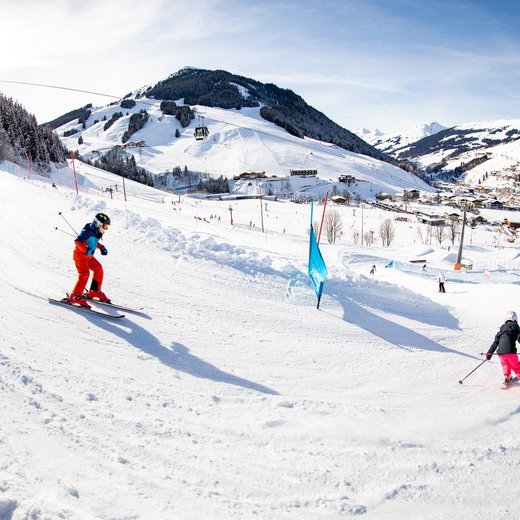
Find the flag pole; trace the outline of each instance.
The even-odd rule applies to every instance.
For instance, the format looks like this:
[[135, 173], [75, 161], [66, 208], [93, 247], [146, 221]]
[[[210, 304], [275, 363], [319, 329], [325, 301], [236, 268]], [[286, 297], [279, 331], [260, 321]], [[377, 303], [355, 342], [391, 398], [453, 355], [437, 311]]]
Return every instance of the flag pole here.
[[76, 192], [78, 195], [78, 186], [76, 172], [74, 162], [74, 152], [72, 151], [71, 150], [70, 155], [74, 178]]
[[329, 192], [327, 190], [325, 198], [323, 212], [320, 227], [317, 242], [319, 246], [321, 234], [324, 218], [327, 202], [328, 198], [328, 194]]
[[[313, 202], [311, 199], [311, 210], [309, 235], [311, 235], [313, 228]], [[312, 245], [312, 244], [310, 241], [309, 248], [309, 260], [310, 262], [310, 257]], [[319, 309], [319, 307], [321, 296], [318, 296], [317, 303], [317, 309]]]

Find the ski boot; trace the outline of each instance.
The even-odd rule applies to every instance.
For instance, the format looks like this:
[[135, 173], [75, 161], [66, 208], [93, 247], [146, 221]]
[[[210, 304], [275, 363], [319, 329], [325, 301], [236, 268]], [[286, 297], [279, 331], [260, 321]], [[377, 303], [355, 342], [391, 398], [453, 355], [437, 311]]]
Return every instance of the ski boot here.
[[96, 290], [91, 290], [86, 293], [86, 298], [88, 299], [97, 300], [101, 302], [107, 303], [111, 303], [111, 301], [102, 291]]
[[80, 306], [89, 309], [91, 308], [89, 304], [87, 302], [85, 298], [85, 297], [72, 294], [70, 294], [66, 299], [70, 304]]

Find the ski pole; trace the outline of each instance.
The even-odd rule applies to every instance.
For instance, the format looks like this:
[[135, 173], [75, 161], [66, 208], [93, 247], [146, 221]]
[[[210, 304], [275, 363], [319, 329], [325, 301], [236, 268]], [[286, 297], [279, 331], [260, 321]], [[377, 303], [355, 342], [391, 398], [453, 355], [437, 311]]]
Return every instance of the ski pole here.
[[75, 234], [77, 236], [78, 234], [72, 226], [64, 216], [62, 213], [63, 212], [60, 212], [58, 213], [72, 230]]
[[65, 234], [74, 238], [77, 236], [72, 234], [71, 233], [61, 229], [57, 227], [55, 227], [55, 230], [59, 231]]
[[488, 360], [486, 359], [484, 359], [480, 364], [476, 366], [473, 370], [466, 375], [463, 379], [459, 380], [459, 383], [462, 384], [464, 380], [468, 377], [475, 371], [483, 364]]

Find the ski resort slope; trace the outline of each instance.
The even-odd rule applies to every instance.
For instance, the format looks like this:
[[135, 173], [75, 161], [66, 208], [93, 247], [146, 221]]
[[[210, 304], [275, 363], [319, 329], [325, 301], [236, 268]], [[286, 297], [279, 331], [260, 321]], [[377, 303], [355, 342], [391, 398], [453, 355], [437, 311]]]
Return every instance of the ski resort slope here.
[[[228, 110], [212, 107], [194, 106], [197, 119], [184, 129], [174, 116], [162, 114], [159, 100], [138, 101], [134, 109], [123, 109], [118, 105], [94, 108], [83, 130], [76, 120], [58, 128], [57, 132], [68, 149], [77, 150], [81, 156], [94, 160], [117, 145], [121, 147], [123, 134], [127, 131], [131, 114], [145, 109], [149, 115], [146, 125], [131, 136], [130, 143], [141, 143], [141, 146], [127, 146], [124, 151], [135, 158], [137, 165], [153, 173], [163, 173], [177, 167], [218, 177], [222, 175], [228, 178], [247, 172], [264, 172], [268, 176], [288, 177], [290, 169], [316, 169], [321, 179], [337, 181], [341, 175], [350, 175], [371, 185], [372, 197], [378, 192], [395, 193], [405, 188], [413, 188], [433, 192], [431, 187], [414, 175], [394, 166], [370, 157], [350, 152], [340, 147], [312, 139], [301, 139], [291, 135], [283, 129], [263, 119], [258, 108], [247, 108]], [[203, 121], [209, 132], [209, 138], [202, 140], [195, 140], [193, 133], [199, 121]], [[105, 124], [117, 111], [125, 114], [104, 131]], [[70, 137], [61, 137], [73, 129], [79, 130]], [[78, 144], [80, 135], [83, 142]], [[179, 137], [174, 137], [177, 129]]]
[[[488, 361], [461, 384], [457, 382], [478, 365], [508, 310], [520, 311], [518, 283], [499, 283], [493, 270], [467, 281], [449, 272], [450, 258], [446, 250], [412, 244], [416, 229], [404, 223], [394, 248], [359, 248], [345, 241], [331, 246], [322, 238], [322, 250], [329, 272], [319, 311], [307, 275], [309, 206], [268, 201], [262, 234], [258, 200], [232, 201], [234, 227], [229, 224], [229, 204], [174, 197], [128, 182], [129, 201], [94, 194], [94, 187], [108, 181], [87, 168], [80, 177], [80, 193], [50, 183], [68, 172], [56, 172], [51, 179], [25, 178], [18, 169], [0, 164], [0, 204], [4, 212], [0, 279], [3, 307], [0, 316], [0, 519], [28, 519], [270, 519], [324, 520], [354, 517], [381, 520], [507, 518], [520, 515], [520, 503], [514, 483], [520, 478], [519, 411], [520, 385], [502, 391], [500, 363]], [[105, 268], [104, 290], [114, 301], [144, 308], [144, 315], [129, 315], [116, 322], [47, 303], [47, 297], [60, 297], [72, 288], [76, 275], [71, 259], [73, 234], [102, 210], [113, 219], [103, 241], [109, 256], [99, 258]], [[404, 261], [428, 256], [428, 273], [384, 268], [390, 259]], [[446, 295], [437, 293], [435, 274], [440, 267], [447, 271]], [[381, 222], [380, 211], [365, 210], [366, 226]], [[473, 257], [495, 254], [483, 245], [473, 250]]]

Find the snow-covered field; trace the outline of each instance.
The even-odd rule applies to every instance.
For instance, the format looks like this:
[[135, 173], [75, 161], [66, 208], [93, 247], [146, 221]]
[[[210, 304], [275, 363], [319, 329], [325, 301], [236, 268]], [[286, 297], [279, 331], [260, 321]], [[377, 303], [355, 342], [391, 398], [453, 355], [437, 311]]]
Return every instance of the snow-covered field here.
[[[0, 520], [261, 519], [324, 520], [357, 516], [369, 519], [510, 519], [520, 514], [516, 484], [520, 478], [520, 384], [501, 391], [501, 370], [498, 361], [486, 362], [461, 384], [457, 382], [480, 363], [507, 310], [520, 311], [516, 271], [496, 270], [503, 258], [514, 261], [517, 250], [492, 248], [489, 230], [476, 228], [464, 255], [488, 268], [466, 275], [451, 272], [456, 247], [425, 245], [418, 239], [417, 222], [396, 222], [396, 242], [390, 248], [353, 246], [352, 229], [375, 229], [392, 214], [369, 208], [342, 208], [346, 235], [334, 246], [322, 239], [322, 250], [329, 272], [319, 311], [307, 275], [309, 205], [269, 201], [263, 209], [264, 234], [258, 200], [211, 202], [165, 194], [127, 182], [128, 202], [99, 193], [99, 188], [116, 182], [114, 177], [81, 165], [79, 177], [80, 194], [64, 186], [69, 169], [53, 174], [57, 188], [34, 175], [30, 181], [13, 165], [0, 164], [0, 205], [3, 215], [0, 285], [3, 301], [0, 317]], [[110, 254], [101, 258], [106, 277], [103, 289], [114, 301], [144, 307], [144, 315], [129, 315], [117, 322], [47, 304], [47, 297], [59, 297], [71, 290], [76, 274], [71, 258], [73, 233], [59, 213], [78, 231], [101, 210], [113, 220], [104, 242]], [[447, 294], [438, 294], [435, 277], [440, 268], [447, 273]], [[407, 262], [413, 259], [427, 259], [426, 273]], [[384, 268], [390, 260], [409, 266], [406, 270]]]

